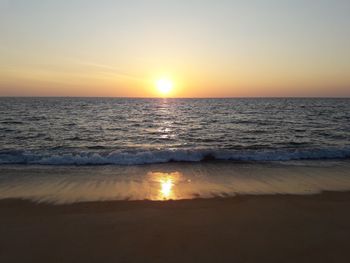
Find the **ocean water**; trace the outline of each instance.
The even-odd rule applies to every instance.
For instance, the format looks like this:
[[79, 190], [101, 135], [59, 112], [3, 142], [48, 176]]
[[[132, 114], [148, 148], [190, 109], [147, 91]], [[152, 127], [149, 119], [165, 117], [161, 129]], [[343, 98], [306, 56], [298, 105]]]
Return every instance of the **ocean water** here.
[[128, 99], [106, 98], [0, 98], [0, 199], [19, 198], [43, 202], [60, 203], [111, 200], [158, 200], [223, 197], [245, 194], [313, 194], [325, 191], [350, 191], [350, 99]]
[[257, 161], [272, 161], [310, 159], [345, 159], [350, 157], [350, 99], [133, 99], [101, 98], [0, 98], [0, 164], [88, 165], [104, 165], [108, 164], [123, 165], [162, 163], [173, 161], [182, 161], [197, 162], [205, 160]]

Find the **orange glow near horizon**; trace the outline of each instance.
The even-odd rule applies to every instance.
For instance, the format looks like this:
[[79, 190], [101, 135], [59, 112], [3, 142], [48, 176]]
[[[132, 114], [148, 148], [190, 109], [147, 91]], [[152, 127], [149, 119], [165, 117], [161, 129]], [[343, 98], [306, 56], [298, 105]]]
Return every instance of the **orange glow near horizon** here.
[[[290, 97], [299, 96], [303, 97], [314, 96], [345, 96], [349, 91], [346, 78], [341, 76], [336, 78], [337, 84], [321, 76], [306, 77], [302, 76], [302, 82], [285, 74], [279, 74], [272, 78], [273, 74], [266, 69], [248, 74], [241, 69], [234, 69], [235, 74], [231, 75], [213, 70], [202, 73], [199, 66], [190, 68], [180, 65], [173, 68], [166, 66], [167, 71], [172, 71], [171, 75], [156, 74], [162, 69], [156, 68], [151, 68], [146, 71], [142, 67], [139, 72], [132, 72], [127, 75], [116, 74], [113, 67], [91, 65], [85, 66], [71, 64], [69, 72], [63, 64], [61, 72], [51, 72], [51, 70], [19, 68], [15, 70], [6, 69], [0, 70], [0, 96], [62, 96], [95, 97], [171, 97], [178, 98], [185, 97], [189, 98], [226, 97]], [[328, 87], [337, 87], [337, 92]], [[198, 67], [198, 72], [192, 69]]]

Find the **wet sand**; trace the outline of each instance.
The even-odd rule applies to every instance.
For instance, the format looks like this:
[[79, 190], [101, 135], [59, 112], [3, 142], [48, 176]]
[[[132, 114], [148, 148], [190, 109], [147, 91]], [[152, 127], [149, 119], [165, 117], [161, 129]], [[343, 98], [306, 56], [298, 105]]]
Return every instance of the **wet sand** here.
[[309, 161], [277, 162], [265, 162], [259, 163], [244, 162], [238, 163], [232, 162], [170, 163], [135, 166], [20, 166], [0, 166], [0, 199], [21, 199], [58, 204], [69, 204], [83, 202], [126, 200], [174, 200], [200, 198], [231, 197], [237, 195], [257, 194], [261, 195], [272, 194], [315, 194], [324, 191], [350, 191], [350, 160], [331, 160], [325, 161], [315, 160]]
[[0, 263], [13, 262], [350, 262], [350, 193], [328, 192], [316, 195], [282, 195], [238, 196], [230, 198], [222, 198], [158, 202], [146, 201], [117, 201], [93, 202], [64, 205], [36, 204], [32, 202], [13, 199], [0, 201]]

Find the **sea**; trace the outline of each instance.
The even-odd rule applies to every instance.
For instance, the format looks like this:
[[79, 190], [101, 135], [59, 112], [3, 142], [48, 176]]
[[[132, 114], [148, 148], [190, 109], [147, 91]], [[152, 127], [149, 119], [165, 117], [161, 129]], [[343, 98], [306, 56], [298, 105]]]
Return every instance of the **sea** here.
[[234, 196], [238, 194], [315, 193], [323, 191], [350, 191], [350, 99], [344, 98], [239, 98], [207, 99], [175, 99], [163, 98], [155, 99], [111, 98], [4, 98], [0, 99], [0, 198], [20, 198], [57, 203], [106, 200], [161, 200]]

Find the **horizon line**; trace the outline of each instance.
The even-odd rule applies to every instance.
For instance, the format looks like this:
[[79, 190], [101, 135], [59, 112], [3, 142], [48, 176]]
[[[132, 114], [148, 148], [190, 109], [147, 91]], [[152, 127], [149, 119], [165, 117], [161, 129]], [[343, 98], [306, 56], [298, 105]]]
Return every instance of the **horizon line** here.
[[302, 98], [309, 99], [350, 99], [350, 96], [255, 96], [248, 96], [226, 97], [142, 97], [114, 96], [4, 96], [0, 95], [0, 98], [104, 98], [109, 99], [107, 98], [114, 99], [304, 99]]

